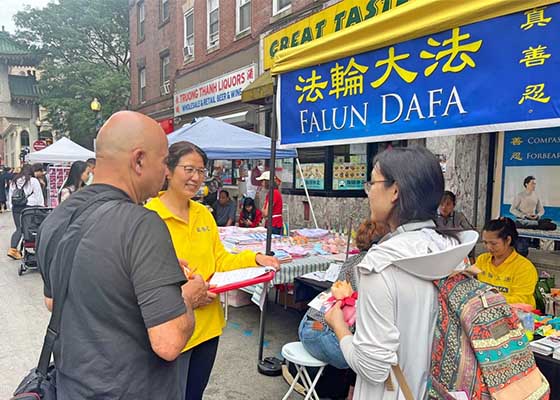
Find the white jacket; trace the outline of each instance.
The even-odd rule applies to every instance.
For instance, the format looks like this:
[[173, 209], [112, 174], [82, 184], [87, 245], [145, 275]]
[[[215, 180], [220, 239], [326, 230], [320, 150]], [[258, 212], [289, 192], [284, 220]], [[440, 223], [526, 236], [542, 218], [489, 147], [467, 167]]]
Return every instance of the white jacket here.
[[12, 182], [10, 184], [7, 202], [9, 208], [11, 209], [12, 207], [11, 201], [13, 192], [14, 192], [16, 188], [15, 184], [19, 188], [23, 187], [24, 193], [28, 196], [27, 203], [27, 207], [38, 206], [44, 206], [45, 202], [41, 186], [39, 182], [35, 177], [31, 177], [29, 181], [25, 184], [25, 178], [22, 178], [17, 179], [16, 183]]
[[[473, 231], [458, 233], [460, 244], [454, 239], [437, 234], [432, 221], [426, 222], [409, 224], [399, 227], [396, 233], [378, 245], [373, 246], [358, 267], [359, 274], [356, 330], [354, 335], [343, 338], [340, 344], [345, 359], [357, 375], [353, 400], [376, 400], [405, 399], [400, 390], [386, 391], [384, 383], [391, 372], [391, 366], [399, 364], [416, 400], [425, 399], [427, 381], [430, 370], [431, 349], [438, 308], [436, 289], [432, 281], [449, 275], [456, 269], [464, 266], [463, 261], [478, 239], [478, 234]], [[392, 376], [393, 386], [398, 387], [396, 378]]]

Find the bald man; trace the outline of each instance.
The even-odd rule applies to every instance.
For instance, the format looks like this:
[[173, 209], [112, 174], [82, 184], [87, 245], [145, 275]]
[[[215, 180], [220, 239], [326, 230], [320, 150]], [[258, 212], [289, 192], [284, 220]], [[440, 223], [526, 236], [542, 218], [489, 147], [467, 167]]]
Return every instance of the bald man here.
[[140, 206], [147, 198], [157, 195], [164, 181], [167, 141], [164, 133], [155, 121], [139, 113], [125, 111], [114, 114], [100, 130], [97, 141], [97, 164], [93, 184], [75, 193], [52, 212], [40, 228], [37, 249], [37, 258], [43, 278], [47, 308], [52, 309], [54, 296], [55, 313], [64, 278], [70, 276], [54, 355], [57, 368], [57, 399], [182, 399], [184, 395], [180, 388], [187, 386], [178, 372], [181, 367], [176, 359], [192, 334], [194, 326], [193, 311], [206, 296], [207, 285], [198, 275], [187, 283], [174, 251], [168, 230], [157, 214]]

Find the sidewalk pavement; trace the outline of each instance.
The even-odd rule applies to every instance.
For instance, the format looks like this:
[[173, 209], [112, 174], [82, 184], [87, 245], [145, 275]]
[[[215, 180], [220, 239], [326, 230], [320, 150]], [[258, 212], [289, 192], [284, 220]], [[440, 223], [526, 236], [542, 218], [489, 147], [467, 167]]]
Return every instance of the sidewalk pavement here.
[[[43, 305], [42, 282], [39, 272], [29, 272], [20, 277], [17, 273], [19, 262], [10, 259], [5, 255], [14, 226], [11, 213], [2, 213], [0, 217], [0, 243], [5, 244], [0, 249], [0, 315], [3, 320], [0, 331], [0, 399], [9, 399], [13, 391], [27, 372], [36, 365], [50, 314]], [[216, 362], [203, 400], [243, 400], [247, 399], [264, 400], [281, 399], [288, 388], [282, 377], [269, 377], [260, 375], [257, 371], [259, 311], [256, 306], [251, 305], [240, 308], [230, 307], [228, 324], [221, 338]], [[282, 307], [270, 304], [267, 320], [267, 326], [265, 340], [265, 356], [279, 356], [282, 345], [288, 342], [297, 340], [297, 327], [302, 315], [292, 310], [283, 310]], [[292, 398], [300, 398], [296, 393]]]

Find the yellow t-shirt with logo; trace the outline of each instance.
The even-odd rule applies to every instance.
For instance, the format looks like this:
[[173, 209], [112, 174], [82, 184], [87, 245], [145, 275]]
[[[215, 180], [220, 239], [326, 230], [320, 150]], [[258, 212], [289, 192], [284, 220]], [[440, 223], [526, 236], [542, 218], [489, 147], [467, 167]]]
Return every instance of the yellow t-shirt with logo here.
[[[247, 267], [256, 267], [256, 253], [247, 250], [235, 255], [226, 251], [220, 239], [218, 229], [213, 216], [206, 207], [194, 201], [190, 201], [189, 219], [188, 223], [175, 215], [166, 207], [159, 197], [148, 202], [145, 207], [158, 213], [168, 227], [177, 257], [187, 261], [191, 270], [201, 275], [204, 280], [208, 280], [214, 272], [222, 272]], [[218, 297], [210, 304], [194, 310], [195, 322], [195, 328], [192, 336], [183, 351], [186, 351], [206, 341], [221, 335], [225, 322], [222, 308]]]
[[478, 275], [478, 279], [495, 287], [502, 293], [509, 304], [522, 303], [529, 304], [535, 307], [534, 291], [538, 279], [538, 275], [535, 267], [531, 261], [514, 251], [501, 265], [497, 266], [492, 264], [492, 255], [489, 253], [483, 253], [477, 258], [476, 265], [482, 272]]

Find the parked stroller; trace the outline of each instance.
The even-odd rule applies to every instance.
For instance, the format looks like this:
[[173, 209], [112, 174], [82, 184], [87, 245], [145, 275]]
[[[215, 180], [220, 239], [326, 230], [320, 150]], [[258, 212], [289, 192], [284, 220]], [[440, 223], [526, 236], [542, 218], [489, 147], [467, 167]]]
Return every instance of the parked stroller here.
[[17, 274], [20, 276], [25, 272], [38, 269], [36, 258], [36, 239], [39, 228], [42, 223], [53, 209], [44, 207], [31, 207], [23, 209], [21, 216], [21, 226], [23, 238], [20, 250], [23, 256], [20, 267]]

